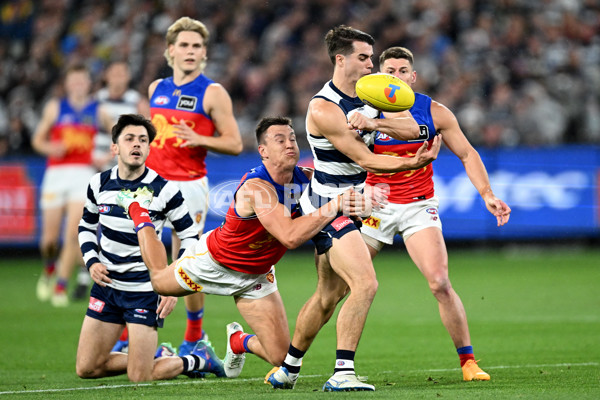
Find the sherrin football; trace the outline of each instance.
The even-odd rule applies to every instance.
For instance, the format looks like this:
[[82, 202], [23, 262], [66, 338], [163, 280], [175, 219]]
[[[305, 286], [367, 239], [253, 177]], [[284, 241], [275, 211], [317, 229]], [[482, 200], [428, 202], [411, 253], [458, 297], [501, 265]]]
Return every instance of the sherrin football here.
[[410, 86], [400, 79], [392, 75], [381, 73], [376, 73], [361, 77], [356, 84], [356, 91], [357, 95], [364, 103], [384, 112], [399, 112], [409, 109], [413, 106], [415, 99], [414, 93]]

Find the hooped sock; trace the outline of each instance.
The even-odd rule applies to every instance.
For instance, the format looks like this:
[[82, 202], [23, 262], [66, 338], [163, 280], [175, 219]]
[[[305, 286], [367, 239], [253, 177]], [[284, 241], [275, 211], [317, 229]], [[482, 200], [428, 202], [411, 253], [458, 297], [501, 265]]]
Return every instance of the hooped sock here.
[[120, 341], [124, 341], [123, 342], [128, 340], [128, 331], [127, 327], [125, 327], [122, 332], [120, 337], [119, 338]]
[[183, 373], [190, 372], [196, 370], [202, 370], [206, 364], [205, 360], [196, 355], [191, 354], [181, 357], [183, 364]]
[[288, 370], [290, 379], [295, 380], [298, 376], [301, 368], [303, 356], [305, 355], [305, 351], [301, 351], [290, 344], [288, 352], [286, 356], [282, 365], [284, 367]]
[[252, 337], [257, 336], [253, 334], [249, 334], [241, 332], [236, 332], [231, 336], [230, 341], [230, 345], [233, 353], [237, 354], [248, 353], [253, 353], [248, 347], [248, 342]]
[[458, 347], [457, 352], [459, 356], [461, 368], [468, 360], [475, 360], [474, 354], [472, 346], [465, 346], [460, 348], [459, 349]]
[[202, 330], [202, 326], [204, 311], [204, 307], [198, 311], [191, 311], [187, 310], [187, 319], [186, 330], [184, 336], [184, 340], [190, 342], [195, 342], [201, 339], [203, 334]]
[[355, 374], [354, 363], [355, 351], [345, 350], [336, 350], [336, 361], [334, 371], [334, 375], [351, 375]]
[[54, 259], [48, 259], [45, 261], [44, 270], [45, 274], [47, 277], [51, 277], [55, 272], [56, 268], [56, 260]]

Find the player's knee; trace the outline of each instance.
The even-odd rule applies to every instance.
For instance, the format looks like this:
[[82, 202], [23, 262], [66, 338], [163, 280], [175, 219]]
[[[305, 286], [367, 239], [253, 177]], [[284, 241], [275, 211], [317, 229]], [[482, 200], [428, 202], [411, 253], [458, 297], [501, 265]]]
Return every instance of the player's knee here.
[[95, 379], [101, 377], [100, 369], [90, 365], [83, 365], [82, 363], [78, 362], [76, 364], [76, 373], [80, 378], [85, 379]]
[[373, 299], [374, 298], [378, 288], [378, 281], [374, 275], [369, 277], [362, 277], [354, 282], [350, 287], [350, 291], [353, 293], [358, 294], [362, 297]]
[[433, 295], [437, 297], [442, 296], [448, 295], [452, 287], [449, 278], [446, 276], [439, 276], [433, 278], [429, 280], [429, 286]]
[[281, 346], [277, 346], [276, 348], [269, 349], [271, 350], [267, 353], [267, 361], [274, 366], [281, 366], [286, 356], [288, 349], [289, 345], [285, 345]]

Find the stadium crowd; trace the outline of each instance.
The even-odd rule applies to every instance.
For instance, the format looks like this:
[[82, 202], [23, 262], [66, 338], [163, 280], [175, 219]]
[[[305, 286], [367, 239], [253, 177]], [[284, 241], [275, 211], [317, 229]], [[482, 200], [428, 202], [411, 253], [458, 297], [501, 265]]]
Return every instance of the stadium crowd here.
[[390, 46], [406, 46], [415, 53], [418, 78], [416, 90], [432, 96], [453, 110], [470, 141], [477, 146], [535, 146], [565, 143], [600, 143], [600, 3], [595, 0], [455, 0], [451, 1], [433, 0], [301, 0], [129, 0], [109, 1], [77, 0], [7, 0], [0, 7], [0, 156], [33, 154], [29, 139], [40, 117], [40, 111], [47, 99], [61, 90], [60, 79], [65, 67], [83, 61], [96, 77], [95, 87], [100, 89], [103, 69], [110, 60], [125, 59], [131, 65], [134, 88], [145, 94], [152, 80], [171, 74], [164, 58], [164, 32], [173, 21], [184, 15], [204, 21], [211, 33], [206, 75], [225, 86], [232, 96], [235, 114], [247, 149], [254, 147], [253, 127], [263, 115], [291, 115], [302, 139], [307, 104], [310, 98], [330, 76], [332, 67], [323, 46], [324, 33], [333, 26], [343, 23], [368, 32], [376, 38], [375, 54]]

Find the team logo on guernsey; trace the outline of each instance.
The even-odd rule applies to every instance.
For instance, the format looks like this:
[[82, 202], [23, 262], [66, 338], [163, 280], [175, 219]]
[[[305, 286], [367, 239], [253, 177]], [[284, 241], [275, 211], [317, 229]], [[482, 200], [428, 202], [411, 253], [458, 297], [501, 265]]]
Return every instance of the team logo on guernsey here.
[[181, 97], [180, 95], [176, 108], [179, 109], [183, 110], [194, 111], [195, 110], [197, 101], [197, 97], [192, 96], [182, 95]]
[[170, 101], [168, 97], [163, 95], [159, 96], [153, 102], [157, 105], [167, 105]]
[[197, 284], [186, 274], [184, 270], [180, 267], [177, 272], [185, 284], [193, 291], [198, 292], [202, 290], [203, 288], [202, 286]]
[[101, 313], [106, 303], [93, 297], [90, 297], [88, 309]]
[[435, 208], [429, 208], [425, 210], [427, 211], [426, 212], [433, 215], [437, 215], [438, 214], [438, 210]]
[[379, 229], [381, 220], [378, 218], [371, 216], [370, 217], [366, 219], [363, 223], [365, 226], [368, 226], [375, 229]]
[[98, 212], [101, 214], [108, 214], [110, 212], [111, 208], [110, 206], [106, 205], [99, 205], [98, 208]]

